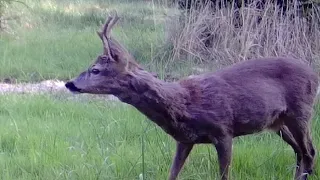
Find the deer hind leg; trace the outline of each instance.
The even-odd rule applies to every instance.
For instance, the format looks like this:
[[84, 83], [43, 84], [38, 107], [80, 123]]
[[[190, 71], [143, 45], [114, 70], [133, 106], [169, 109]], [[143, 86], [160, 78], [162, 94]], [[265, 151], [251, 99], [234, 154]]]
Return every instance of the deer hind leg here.
[[309, 169], [312, 170], [307, 173], [311, 174], [314, 172], [312, 172], [314, 167], [316, 155], [316, 151], [312, 141], [309, 126], [308, 128], [308, 133], [307, 137], [308, 143], [308, 148], [310, 149], [308, 149], [311, 155], [313, 160], [311, 164], [311, 168]]
[[309, 122], [311, 115], [311, 114], [306, 115], [289, 119], [286, 119], [285, 124], [288, 128], [296, 142], [299, 147], [300, 147], [302, 155], [302, 160], [303, 164], [302, 165], [303, 169], [302, 173], [301, 171], [297, 174], [296, 175], [296, 179], [307, 179], [307, 175], [312, 173], [314, 164], [314, 158], [315, 152], [313, 144], [311, 140], [309, 129]]
[[230, 163], [231, 163], [232, 151], [232, 137], [226, 136], [225, 137], [219, 138], [214, 144], [217, 151], [218, 158], [220, 170], [221, 180], [228, 180]]
[[297, 164], [296, 171], [296, 175], [303, 173], [301, 166], [302, 164], [302, 154], [301, 150], [299, 146], [296, 142], [293, 136], [289, 130], [288, 127], [283, 125], [284, 126], [281, 126], [279, 131], [277, 133], [282, 139], [292, 147], [296, 155], [296, 162], [297, 160], [296, 166]]

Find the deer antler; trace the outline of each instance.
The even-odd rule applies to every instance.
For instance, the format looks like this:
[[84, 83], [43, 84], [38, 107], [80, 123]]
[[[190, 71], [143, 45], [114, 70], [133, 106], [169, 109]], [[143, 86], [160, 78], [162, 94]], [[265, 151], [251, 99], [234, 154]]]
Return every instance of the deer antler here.
[[128, 69], [135, 67], [139, 69], [143, 69], [135, 60], [133, 56], [118, 42], [115, 39], [111, 38], [111, 31], [113, 27], [117, 22], [120, 18], [118, 16], [116, 11], [114, 11], [114, 15], [113, 16], [109, 16], [106, 21], [101, 32], [97, 32], [103, 43], [104, 50], [104, 54], [107, 55], [110, 59], [115, 60], [114, 58], [118, 56], [117, 60], [127, 64]]
[[112, 27], [116, 24], [119, 19], [120, 19], [117, 14], [115, 10], [115, 14], [113, 18], [108, 26], [106, 30], [105, 35], [108, 39], [111, 37], [111, 31]]
[[98, 34], [100, 37], [103, 43], [104, 49], [104, 53], [109, 56], [109, 58], [113, 59], [111, 55], [111, 51], [109, 42], [111, 37], [111, 30], [116, 23], [119, 19], [119, 18], [116, 12], [115, 12], [113, 17], [109, 16], [105, 23], [101, 32], [98, 32]]

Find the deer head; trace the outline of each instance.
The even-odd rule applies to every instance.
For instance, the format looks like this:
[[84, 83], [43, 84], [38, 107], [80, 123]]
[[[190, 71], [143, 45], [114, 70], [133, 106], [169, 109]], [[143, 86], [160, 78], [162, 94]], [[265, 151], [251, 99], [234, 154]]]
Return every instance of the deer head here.
[[125, 48], [120, 45], [117, 41], [110, 36], [111, 30], [116, 23], [119, 19], [116, 12], [114, 16], [109, 16], [104, 24], [101, 32], [97, 32], [99, 37], [102, 41], [103, 47], [103, 54], [99, 55], [91, 66], [86, 71], [82, 72], [79, 76], [68, 82], [64, 85], [72, 92], [79, 93], [102, 94], [113, 94], [121, 88], [121, 83], [123, 83], [128, 79], [127, 77], [133, 74], [138, 71], [143, 71], [143, 69], [135, 60]]

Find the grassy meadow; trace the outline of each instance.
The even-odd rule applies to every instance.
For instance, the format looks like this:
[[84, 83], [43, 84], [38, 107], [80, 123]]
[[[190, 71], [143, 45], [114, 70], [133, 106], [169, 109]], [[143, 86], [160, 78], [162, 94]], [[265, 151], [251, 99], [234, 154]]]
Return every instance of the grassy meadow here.
[[[62, 0], [54, 1], [46, 0], [42, 1], [30, 0], [26, 0], [27, 7], [18, 3], [11, 4], [7, 14], [8, 17], [16, 15], [20, 15], [18, 21], [8, 21], [12, 30], [11, 33], [1, 33], [0, 44], [0, 79], [11, 78], [17, 81], [39, 81], [45, 79], [68, 79], [76, 75], [81, 70], [87, 67], [102, 50], [102, 43], [96, 33], [101, 27], [110, 11], [116, 10], [121, 18], [121, 20], [113, 30], [113, 34], [136, 58], [141, 63], [148, 67], [157, 52], [156, 49], [162, 44], [164, 29], [161, 25], [168, 10], [159, 6], [156, 9], [151, 3], [147, 4], [143, 1], [97, 1], [93, 0], [89, 1], [68, 1]], [[155, 68], [154, 64], [149, 68]]]
[[[90, 180], [119, 180], [162, 180], [167, 178], [175, 147], [174, 141], [133, 107], [117, 102], [109, 102], [85, 99], [76, 99], [64, 94], [37, 95], [17, 94], [0, 95], [0, 180], [49, 180], [53, 179]], [[152, 71], [156, 71], [162, 78], [168, 72], [182, 76], [193, 73], [194, 61], [175, 61], [175, 59], [191, 58], [183, 54], [188, 51], [194, 59], [199, 59], [202, 55], [196, 54], [197, 47], [190, 47], [190, 41], [198, 42], [196, 37], [191, 36], [194, 32], [186, 28], [178, 38], [173, 40], [173, 47], [164, 46], [169, 35], [165, 26], [167, 16], [176, 16], [177, 10], [155, 1], [135, 0], [24, 0], [28, 7], [18, 3], [11, 4], [5, 16], [20, 15], [17, 20], [7, 21], [10, 26], [4, 33], [0, 33], [0, 82], [8, 78], [18, 82], [35, 82], [48, 79], [68, 80], [86, 68], [102, 50], [101, 42], [96, 34], [109, 11], [116, 9], [121, 19], [112, 34], [136, 57], [137, 61]], [[232, 180], [289, 180], [293, 178], [295, 165], [295, 156], [292, 149], [279, 136], [267, 132], [234, 139], [231, 175]], [[307, 44], [308, 37], [294, 38], [303, 34], [305, 30], [300, 27], [287, 34], [280, 34], [266, 43], [265, 49], [249, 49], [264, 39], [258, 35], [265, 33], [269, 36], [273, 31], [266, 32], [256, 31], [252, 34], [248, 33], [253, 24], [247, 23], [251, 25], [246, 26], [233, 37], [238, 43], [233, 43], [232, 38], [222, 39], [226, 34], [217, 36], [218, 41], [213, 46], [211, 58], [222, 58], [229, 59], [238, 56], [244, 59], [248, 57], [277, 54], [281, 55], [286, 53], [296, 57], [310, 57], [315, 63], [320, 62], [320, 43], [315, 40], [320, 31], [315, 28], [313, 43]], [[218, 165], [215, 149], [210, 145], [199, 145], [194, 148], [180, 176], [180, 180], [218, 179]], [[318, 114], [320, 107], [316, 106], [312, 132], [315, 146], [320, 150], [320, 123]], [[228, 21], [218, 14], [216, 19], [212, 19], [212, 24], [220, 19], [219, 28], [211, 30], [221, 33], [236, 32], [227, 25]], [[320, 179], [320, 161], [317, 161], [315, 175], [309, 177], [312, 180]], [[207, 18], [191, 20], [194, 26], [200, 26]], [[181, 56], [167, 51], [171, 48], [183, 51]], [[205, 68], [212, 66], [204, 63]], [[287, 41], [290, 36], [293, 41]], [[286, 45], [290, 46], [286, 52]], [[229, 46], [235, 50], [230, 51]], [[266, 26], [272, 26], [266, 22]]]
[[[65, 179], [81, 179], [85, 180], [96, 179], [124, 179], [128, 180], [139, 179], [166, 179], [175, 147], [174, 141], [137, 111], [130, 106], [115, 102], [89, 101], [72, 101], [57, 95], [46, 96], [34, 95], [10, 95], [1, 97], [0, 112], [0, 178], [4, 180]], [[269, 133], [263, 133], [259, 135], [247, 136], [235, 139], [233, 150], [233, 160], [231, 170], [231, 177], [235, 180], [259, 179], [264, 180], [276, 179], [289, 180], [293, 177], [295, 157], [291, 148], [280, 139], [277, 135]], [[218, 179], [218, 165], [215, 151], [212, 145], [199, 145], [194, 148], [181, 174], [180, 179]], [[318, 149], [320, 144], [319, 118], [317, 115], [313, 123], [313, 133], [314, 141]], [[320, 165], [319, 160], [316, 167], [316, 173], [320, 173]], [[316, 175], [309, 179], [314, 180], [319, 179]]]

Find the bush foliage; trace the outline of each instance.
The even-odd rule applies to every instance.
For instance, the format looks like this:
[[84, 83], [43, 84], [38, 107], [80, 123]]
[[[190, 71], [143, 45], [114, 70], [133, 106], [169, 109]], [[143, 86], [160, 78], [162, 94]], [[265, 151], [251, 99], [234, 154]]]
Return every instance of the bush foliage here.
[[281, 9], [273, 3], [267, 3], [264, 9], [259, 9], [252, 5], [238, 9], [233, 8], [216, 8], [213, 10], [214, 5], [209, 2], [206, 5], [184, 11], [179, 15], [169, 21], [167, 35], [167, 39], [173, 50], [172, 53], [173, 59], [195, 60], [206, 63], [207, 68], [209, 61], [213, 68], [219, 68], [240, 61], [253, 58], [272, 56], [287, 56], [302, 59], [317, 67], [320, 61], [320, 41], [315, 40], [320, 36], [319, 16], [319, 12], [314, 6], [311, 10], [310, 18], [306, 18], [300, 14], [298, 7], [293, 4], [289, 6], [286, 14], [281, 13]]

